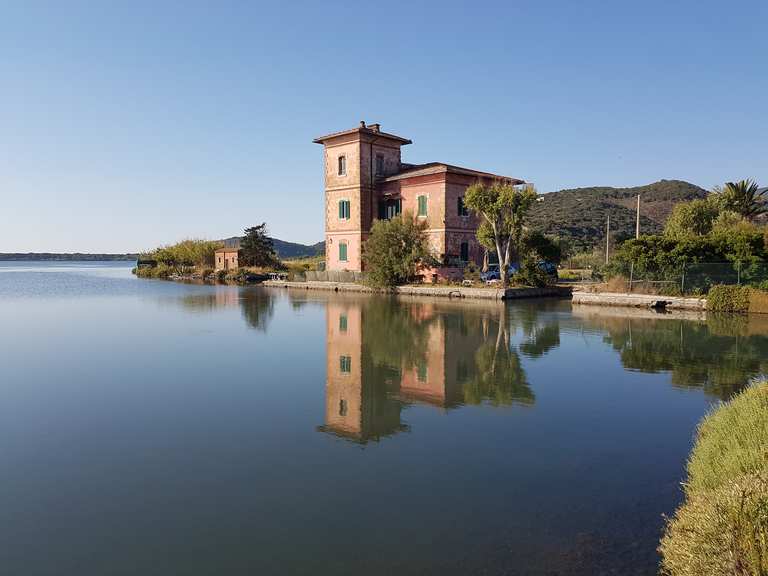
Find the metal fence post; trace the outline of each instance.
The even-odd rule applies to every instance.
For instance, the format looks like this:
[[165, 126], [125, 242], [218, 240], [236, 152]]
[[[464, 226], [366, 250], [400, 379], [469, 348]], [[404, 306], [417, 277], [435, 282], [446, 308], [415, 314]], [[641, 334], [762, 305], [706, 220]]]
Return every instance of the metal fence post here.
[[633, 261], [631, 262], [630, 275], [628, 288], [628, 292], [632, 292], [633, 274], [634, 267], [634, 263]]
[[685, 262], [682, 266], [681, 283], [681, 295], [684, 295], [685, 291], [685, 272], [686, 266]]

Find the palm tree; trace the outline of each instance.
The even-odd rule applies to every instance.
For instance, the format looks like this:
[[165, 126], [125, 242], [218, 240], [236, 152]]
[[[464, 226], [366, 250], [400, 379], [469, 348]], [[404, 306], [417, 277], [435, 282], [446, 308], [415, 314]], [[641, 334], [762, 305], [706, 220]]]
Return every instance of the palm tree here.
[[768, 212], [768, 205], [764, 197], [765, 190], [760, 190], [757, 183], [748, 179], [737, 182], [728, 182], [719, 192], [723, 208], [735, 212], [748, 219], [753, 219]]

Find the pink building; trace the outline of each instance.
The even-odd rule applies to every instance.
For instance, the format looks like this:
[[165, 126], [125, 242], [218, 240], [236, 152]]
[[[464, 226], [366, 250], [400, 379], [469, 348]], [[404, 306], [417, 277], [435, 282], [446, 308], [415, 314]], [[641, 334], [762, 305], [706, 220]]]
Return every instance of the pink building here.
[[463, 206], [463, 196], [467, 187], [479, 181], [488, 183], [501, 179], [512, 184], [523, 184], [522, 180], [436, 162], [417, 165], [401, 162], [401, 146], [411, 144], [411, 140], [381, 131], [378, 124], [367, 125], [361, 121], [360, 127], [315, 138], [314, 143], [324, 144], [325, 192], [326, 266], [328, 270], [362, 271], [362, 244], [367, 238], [374, 220], [389, 218], [406, 211], [427, 223], [431, 249], [443, 265], [429, 274], [427, 280], [433, 280], [433, 273], [442, 276], [460, 275], [461, 268], [470, 262], [482, 263], [483, 252], [474, 235], [480, 221]]

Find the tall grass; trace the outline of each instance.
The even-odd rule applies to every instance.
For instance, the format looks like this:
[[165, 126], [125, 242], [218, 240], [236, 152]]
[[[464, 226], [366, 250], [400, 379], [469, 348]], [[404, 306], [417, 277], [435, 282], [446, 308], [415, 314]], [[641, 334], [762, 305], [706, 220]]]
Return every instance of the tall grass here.
[[724, 575], [745, 576], [768, 576], [768, 382], [764, 378], [708, 415], [699, 426], [696, 443], [688, 464], [688, 480], [685, 486], [685, 501], [668, 523], [660, 546], [663, 573], [672, 576]]
[[187, 239], [175, 244], [162, 246], [142, 255], [142, 259], [154, 260], [165, 265], [175, 267], [193, 266], [206, 267], [214, 267], [215, 250], [223, 246], [222, 242], [199, 239]]

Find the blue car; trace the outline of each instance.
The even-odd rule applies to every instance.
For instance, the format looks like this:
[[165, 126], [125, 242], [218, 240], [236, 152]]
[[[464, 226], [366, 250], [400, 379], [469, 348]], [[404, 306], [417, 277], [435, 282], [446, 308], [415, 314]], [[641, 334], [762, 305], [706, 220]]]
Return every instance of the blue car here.
[[[487, 272], [482, 272], [480, 275], [480, 279], [485, 282], [500, 280], [500, 270], [498, 264], [490, 264]], [[541, 261], [536, 264], [537, 266], [556, 281], [558, 278], [557, 266], [551, 262]], [[516, 262], [509, 265], [508, 276], [510, 278], [519, 271], [519, 266]]]
[[[490, 264], [487, 272], [481, 272], [480, 277], [481, 281], [487, 282], [495, 280], [500, 280], [500, 269], [498, 264]], [[508, 277], [510, 278], [517, 273], [518, 269], [517, 264], [510, 264], [508, 271]]]

